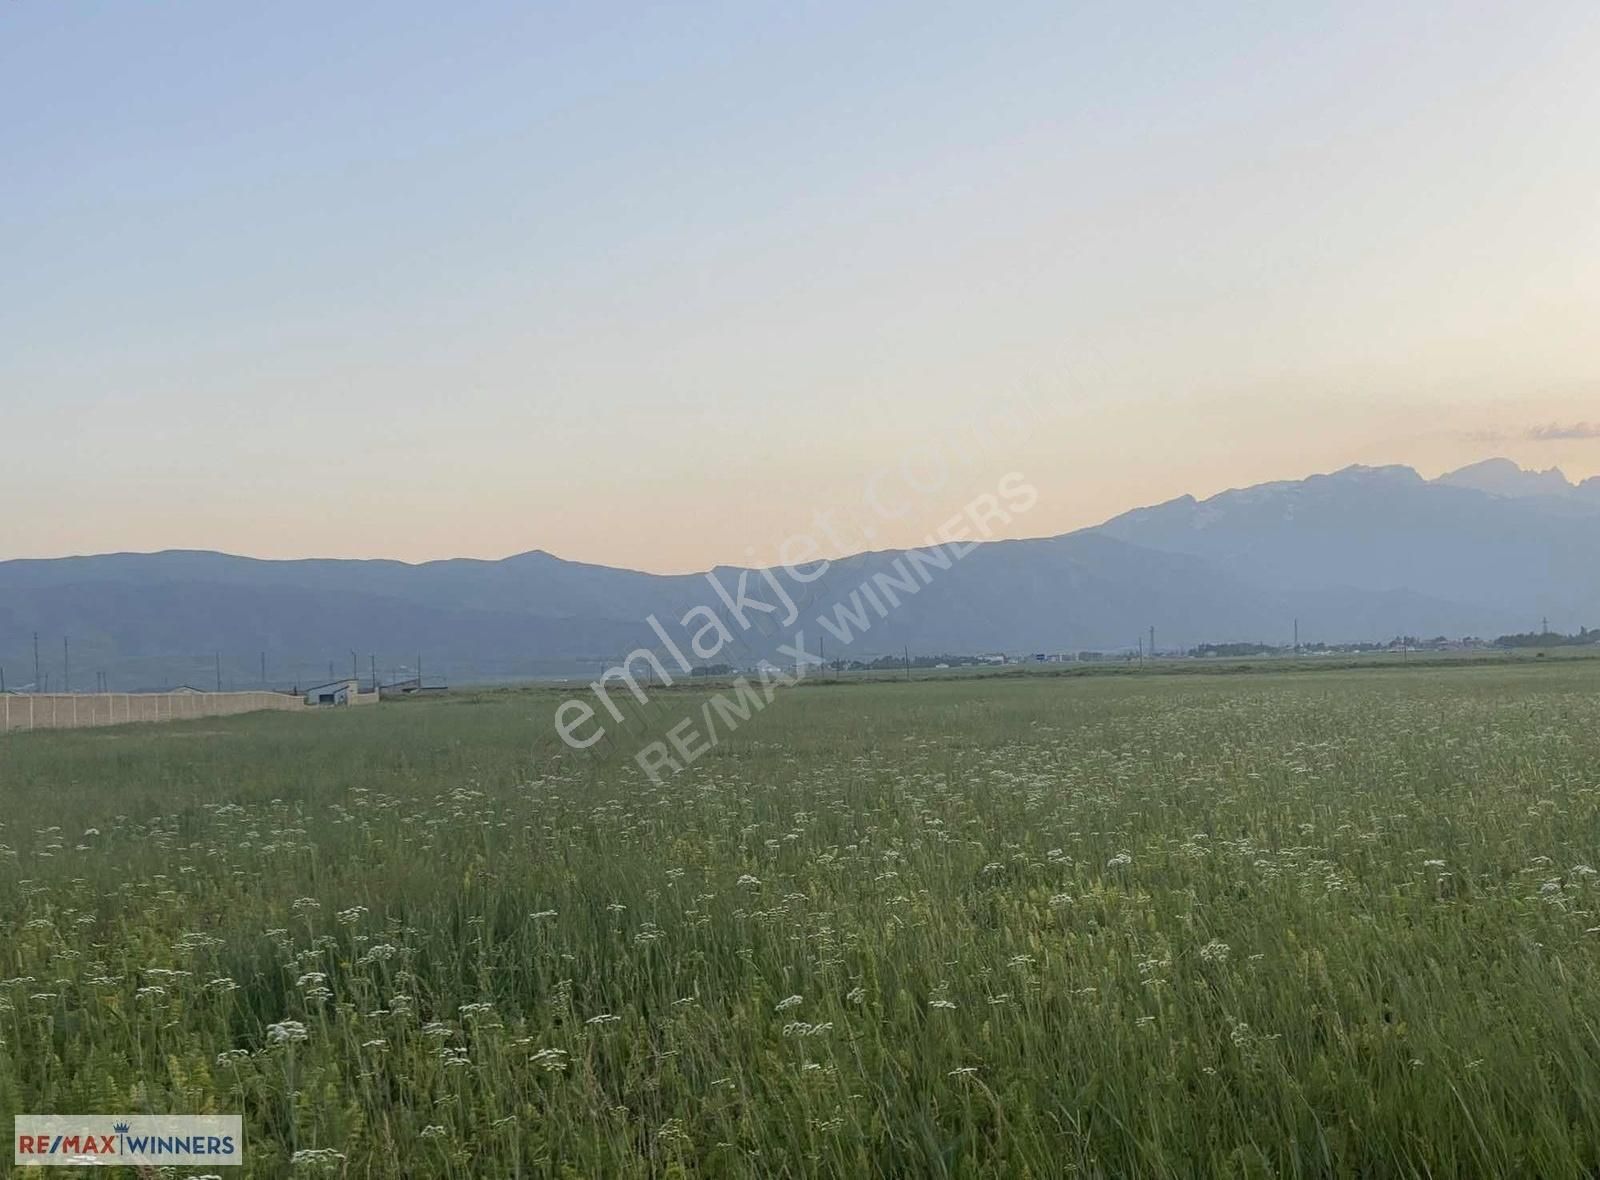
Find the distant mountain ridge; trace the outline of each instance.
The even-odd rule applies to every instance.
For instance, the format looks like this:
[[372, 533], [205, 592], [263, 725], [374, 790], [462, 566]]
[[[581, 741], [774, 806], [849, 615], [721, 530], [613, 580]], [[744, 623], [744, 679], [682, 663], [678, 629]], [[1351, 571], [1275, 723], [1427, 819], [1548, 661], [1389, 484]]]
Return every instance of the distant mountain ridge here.
[[1561, 476], [1559, 494], [1551, 473], [1520, 472], [1526, 479], [1515, 479], [1499, 463], [1465, 468], [1428, 482], [1409, 467], [1352, 467], [1330, 474], [1225, 492], [1201, 502], [1188, 497], [1122, 514], [1096, 530], [1148, 548], [1200, 557], [1258, 585], [1279, 589], [1344, 588], [1388, 593], [1404, 591], [1478, 611], [1479, 631], [1490, 631], [1517, 618], [1522, 630], [1542, 618], [1586, 620], [1600, 604], [1600, 480], [1573, 486]]
[[[1092, 528], [1049, 538], [985, 543], [929, 580], [846, 645], [816, 621], [861, 608], [860, 588], [898, 577], [900, 550], [843, 557], [806, 588], [793, 626], [738, 631], [721, 662], [752, 663], [803, 635], [805, 650], [852, 658], [899, 652], [1059, 651], [1130, 648], [1155, 627], [1160, 648], [1239, 640], [1284, 641], [1296, 623], [1305, 641], [1382, 640], [1397, 634], [1491, 635], [1532, 629], [1544, 617], [1569, 628], [1600, 622], [1600, 478], [1574, 484], [1558, 471], [1528, 472], [1505, 460], [1491, 460], [1428, 481], [1409, 467], [1361, 467], [1139, 508]], [[225, 684], [253, 687], [265, 656], [268, 682], [281, 687], [350, 672], [406, 675], [421, 656], [428, 676], [459, 682], [590, 673], [640, 644], [660, 645], [646, 620], [653, 615], [669, 627], [695, 606], [719, 604], [704, 574], [656, 575], [570, 561], [537, 550], [497, 561], [267, 561], [196, 550], [0, 562], [0, 665], [13, 689], [33, 682], [32, 633], [42, 637], [41, 668], [62, 684], [62, 636], [70, 636], [74, 687], [90, 688], [101, 670], [118, 689], [213, 681], [220, 652]], [[742, 571], [721, 566], [714, 572], [730, 587]]]
[[1541, 471], [1526, 470], [1507, 458], [1492, 458], [1442, 475], [1433, 482], [1450, 486], [1474, 489], [1502, 497], [1552, 496], [1557, 497], [1575, 496], [1591, 498], [1600, 504], [1600, 477], [1594, 477], [1574, 485], [1558, 467]]

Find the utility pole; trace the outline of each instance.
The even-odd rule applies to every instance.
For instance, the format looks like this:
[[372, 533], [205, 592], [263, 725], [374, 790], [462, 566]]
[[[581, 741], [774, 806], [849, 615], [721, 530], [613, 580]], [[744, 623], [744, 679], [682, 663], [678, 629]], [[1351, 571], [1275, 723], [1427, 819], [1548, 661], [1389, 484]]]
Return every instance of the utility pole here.
[[70, 693], [70, 651], [69, 638], [64, 635], [63, 640], [64, 658], [63, 693]]
[[37, 693], [42, 692], [42, 680], [40, 668], [39, 641], [39, 634], [34, 631], [33, 636], [35, 675], [33, 691]]
[[1298, 653], [1300, 649], [1299, 626], [1299, 619], [1295, 617], [1294, 624], [1294, 650]]
[[909, 648], [906, 644], [904, 656], [907, 682], [911, 682], [911, 665], [909, 655]]
[[220, 659], [220, 652], [215, 652], [215, 659], [216, 681], [216, 690], [219, 694], [223, 691], [222, 684], [222, 675]]
[[372, 690], [375, 694], [378, 690], [378, 682], [375, 653], [369, 653], [371, 664]]
[[1156, 651], [1156, 629], [1153, 625], [1149, 628], [1150, 644], [1149, 651], [1153, 661]]

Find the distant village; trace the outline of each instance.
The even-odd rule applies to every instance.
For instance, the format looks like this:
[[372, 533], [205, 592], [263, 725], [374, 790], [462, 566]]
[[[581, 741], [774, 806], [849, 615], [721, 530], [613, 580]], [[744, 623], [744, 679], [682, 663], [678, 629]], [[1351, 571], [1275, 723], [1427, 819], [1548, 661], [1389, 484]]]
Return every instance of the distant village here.
[[[1159, 648], [1152, 640], [1121, 648], [1057, 652], [958, 654], [915, 654], [885, 655], [870, 659], [830, 660], [825, 663], [826, 670], [838, 673], [852, 672], [926, 670], [1043, 664], [1135, 663], [1146, 659], [1189, 660], [1427, 653], [1460, 653], [1600, 646], [1600, 629], [1583, 628], [1571, 635], [1544, 630], [1494, 638], [1396, 636], [1387, 641], [1338, 643], [1309, 642], [1276, 644], [1256, 642], [1206, 643], [1190, 647]], [[694, 677], [724, 677], [746, 670], [727, 664], [712, 664], [694, 668]]]

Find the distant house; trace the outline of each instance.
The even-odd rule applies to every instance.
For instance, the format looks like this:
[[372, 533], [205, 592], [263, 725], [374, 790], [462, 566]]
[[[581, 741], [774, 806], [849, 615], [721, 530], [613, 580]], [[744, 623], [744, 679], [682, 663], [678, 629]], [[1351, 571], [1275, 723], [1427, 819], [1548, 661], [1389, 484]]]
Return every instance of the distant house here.
[[359, 683], [355, 678], [346, 678], [308, 689], [303, 696], [307, 705], [337, 706], [351, 704], [354, 698], [360, 694]]
[[168, 691], [173, 695], [202, 695], [207, 691], [187, 685], [180, 685]]

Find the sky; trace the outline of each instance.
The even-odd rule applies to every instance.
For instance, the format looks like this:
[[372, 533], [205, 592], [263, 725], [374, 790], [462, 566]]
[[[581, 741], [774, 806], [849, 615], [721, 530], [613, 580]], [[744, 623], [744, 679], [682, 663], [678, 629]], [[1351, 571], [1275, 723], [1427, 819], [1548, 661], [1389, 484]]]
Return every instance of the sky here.
[[[10, 0], [0, 18], [0, 558], [201, 547], [269, 557], [497, 557], [537, 548], [580, 560], [669, 572], [766, 557], [817, 519], [871, 521], [873, 546], [911, 544], [1014, 471], [1039, 493], [1012, 535], [1058, 534], [1142, 504], [1360, 464], [1407, 463], [1430, 475], [1495, 454], [1581, 478], [1600, 474], [1600, 5], [1265, 5], [886, 4], [111, 4]], [[822, 548], [860, 548], [866, 524]]]

